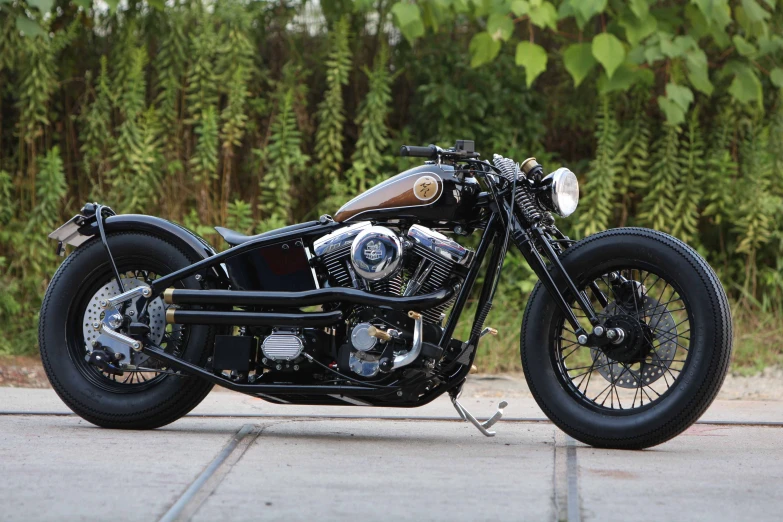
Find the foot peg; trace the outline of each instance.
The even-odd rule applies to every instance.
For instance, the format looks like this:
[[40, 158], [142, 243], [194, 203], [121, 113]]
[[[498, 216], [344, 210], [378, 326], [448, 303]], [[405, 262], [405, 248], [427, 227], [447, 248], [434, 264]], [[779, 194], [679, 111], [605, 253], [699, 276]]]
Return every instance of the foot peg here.
[[483, 423], [479, 421], [459, 403], [456, 396], [452, 396], [451, 399], [454, 406], [462, 419], [470, 422], [483, 434], [488, 437], [492, 437], [496, 435], [496, 431], [489, 431], [489, 429], [498, 421], [503, 417], [503, 409], [509, 405], [506, 401], [501, 401], [498, 406], [498, 409], [492, 417]]

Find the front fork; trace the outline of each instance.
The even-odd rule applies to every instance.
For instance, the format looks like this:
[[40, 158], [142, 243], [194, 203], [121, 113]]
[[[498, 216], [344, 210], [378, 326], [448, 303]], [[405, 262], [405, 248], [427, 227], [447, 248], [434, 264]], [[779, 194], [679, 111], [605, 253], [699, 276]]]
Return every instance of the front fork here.
[[[567, 272], [560, 261], [558, 253], [554, 248], [547, 233], [542, 226], [538, 225], [526, 228], [520, 224], [520, 220], [515, 220], [511, 235], [513, 240], [531, 268], [536, 274], [574, 330], [578, 342], [582, 345], [588, 344], [598, 346], [605, 344], [607, 340], [604, 336], [606, 330], [585, 292], [579, 289]], [[566, 287], [568, 294], [574, 296], [576, 305], [585, 315], [592, 326], [592, 332], [586, 331], [579, 321], [566, 297], [558, 285], [558, 281]], [[591, 283], [591, 289], [604, 307], [608, 300], [595, 283]]]

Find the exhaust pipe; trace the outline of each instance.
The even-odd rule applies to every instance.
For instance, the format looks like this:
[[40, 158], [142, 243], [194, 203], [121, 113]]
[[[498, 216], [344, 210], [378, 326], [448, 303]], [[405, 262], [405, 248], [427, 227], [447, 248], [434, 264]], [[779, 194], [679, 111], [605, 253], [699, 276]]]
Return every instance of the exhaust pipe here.
[[168, 288], [163, 293], [163, 299], [168, 304], [213, 305], [279, 307], [292, 308], [319, 305], [335, 302], [345, 302], [355, 304], [386, 307], [405, 310], [430, 308], [445, 303], [453, 297], [457, 289], [457, 286], [422, 295], [399, 297], [374, 294], [351, 288], [328, 288], [298, 292], [241, 291], [225, 290], [192, 290]]
[[342, 311], [307, 313], [283, 313], [261, 312], [227, 311], [187, 310], [169, 308], [166, 312], [166, 322], [170, 324], [191, 324], [237, 326], [279, 326], [302, 327], [322, 327], [331, 326], [341, 321], [343, 317]]

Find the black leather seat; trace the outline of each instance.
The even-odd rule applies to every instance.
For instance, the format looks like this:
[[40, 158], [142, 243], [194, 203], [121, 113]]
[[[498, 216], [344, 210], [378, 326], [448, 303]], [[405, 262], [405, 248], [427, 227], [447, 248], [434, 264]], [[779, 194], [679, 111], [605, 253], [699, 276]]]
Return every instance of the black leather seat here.
[[310, 221], [312, 222], [301, 223], [266, 232], [261, 234], [253, 235], [248, 236], [232, 230], [222, 227], [214, 227], [216, 231], [220, 234], [229, 245], [236, 246], [249, 241], [274, 235], [291, 232], [318, 224], [318, 221]]

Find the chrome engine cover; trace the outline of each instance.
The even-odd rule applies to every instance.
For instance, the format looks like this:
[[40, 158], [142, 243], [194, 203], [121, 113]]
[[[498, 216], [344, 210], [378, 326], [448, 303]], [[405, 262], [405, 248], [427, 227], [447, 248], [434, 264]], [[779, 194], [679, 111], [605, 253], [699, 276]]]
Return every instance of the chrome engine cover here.
[[415, 243], [425, 249], [437, 254], [444, 259], [450, 262], [465, 266], [469, 266], [474, 256], [474, 251], [466, 248], [442, 234], [428, 228], [418, 225], [412, 225], [407, 232], [407, 237]]
[[262, 354], [268, 359], [276, 361], [289, 361], [297, 358], [302, 353], [304, 346], [301, 338], [293, 333], [287, 332], [285, 333], [274, 333], [265, 338], [262, 344]]
[[370, 350], [376, 346], [378, 339], [369, 335], [369, 329], [372, 325], [366, 322], [358, 323], [352, 330], [351, 337], [351, 344], [357, 350], [365, 352]]
[[401, 268], [404, 253], [402, 243], [397, 235], [390, 229], [380, 226], [372, 226], [361, 231], [352, 242], [351, 249], [351, 263], [357, 274], [366, 280], [375, 282], [387, 280], [394, 276]]

